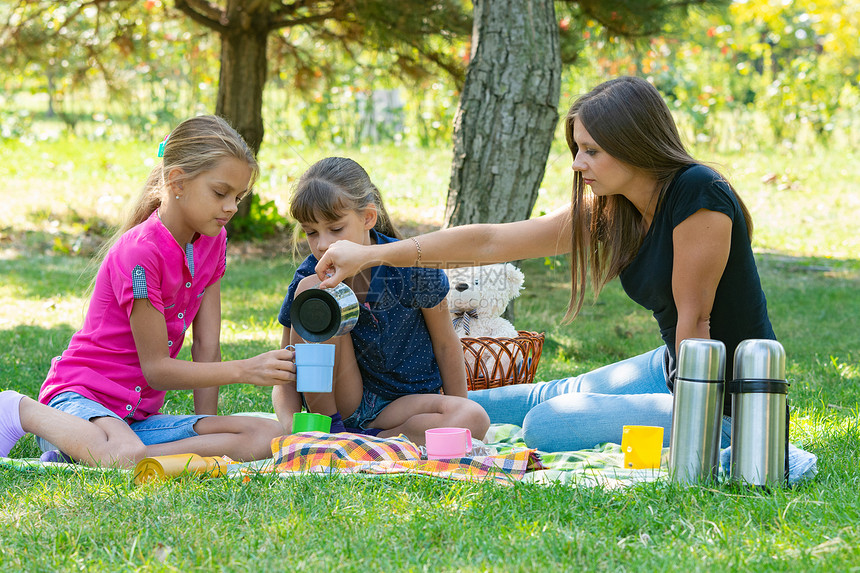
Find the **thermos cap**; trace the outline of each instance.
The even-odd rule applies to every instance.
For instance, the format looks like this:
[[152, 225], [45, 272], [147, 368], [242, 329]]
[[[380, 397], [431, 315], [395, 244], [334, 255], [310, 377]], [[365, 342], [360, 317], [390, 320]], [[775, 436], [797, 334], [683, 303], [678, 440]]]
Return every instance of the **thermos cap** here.
[[346, 284], [340, 283], [331, 289], [310, 288], [295, 296], [290, 311], [290, 319], [292, 327], [299, 335], [303, 339], [308, 342], [322, 342], [350, 331], [356, 323], [359, 315], [359, 304], [355, 294]]
[[739, 380], [749, 379], [762, 380], [785, 380], [785, 351], [783, 347], [778, 341], [766, 339], [749, 339], [743, 341], [737, 346], [734, 356], [734, 379]]
[[725, 381], [725, 365], [726, 351], [725, 346], [721, 341], [708, 339], [689, 338], [681, 341], [679, 350], [677, 372], [677, 379], [700, 381]]
[[332, 337], [339, 328], [340, 312], [337, 302], [331, 294], [322, 289], [312, 288], [305, 291], [296, 296], [293, 302], [290, 315], [292, 326], [303, 339], [309, 342], [322, 342]]

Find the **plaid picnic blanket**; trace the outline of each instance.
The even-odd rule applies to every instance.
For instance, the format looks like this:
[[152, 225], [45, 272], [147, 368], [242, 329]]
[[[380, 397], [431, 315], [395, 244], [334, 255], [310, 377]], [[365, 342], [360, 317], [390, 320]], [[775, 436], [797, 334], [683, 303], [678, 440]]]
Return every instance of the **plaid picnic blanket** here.
[[[524, 476], [523, 482], [547, 484], [552, 483], [562, 483], [574, 486], [600, 486], [608, 488], [627, 487], [636, 483], [668, 479], [668, 462], [669, 448], [663, 448], [660, 469], [634, 469], [624, 468], [623, 455], [620, 444], [604, 443], [594, 448], [574, 451], [550, 452], [537, 451], [544, 468], [531, 472]], [[500, 454], [512, 450], [525, 447], [522, 428], [512, 424], [492, 424], [484, 440], [488, 446]]]
[[[620, 445], [608, 443], [589, 450], [550, 453], [537, 451], [526, 447], [520, 426], [493, 424], [477, 452], [469, 457], [446, 460], [426, 460], [421, 448], [404, 437], [382, 438], [349, 434], [325, 434], [311, 432], [280, 437], [272, 442], [273, 458], [253, 462], [236, 462], [224, 457], [228, 476], [245, 479], [254, 474], [275, 474], [283, 477], [308, 473], [321, 475], [337, 473], [370, 476], [407, 473], [459, 480], [477, 481], [486, 480], [507, 484], [517, 481], [543, 484], [562, 483], [578, 486], [595, 486], [622, 487], [640, 481], [650, 481], [666, 478], [666, 449], [661, 470], [632, 470], [623, 468]], [[76, 464], [42, 462], [37, 459], [20, 459], [0, 458], [0, 466], [29, 471], [108, 471], [131, 472], [127, 470], [99, 470]], [[266, 413], [253, 413], [266, 418], [274, 415]]]
[[355, 473], [378, 474], [412, 473], [468, 481], [492, 480], [508, 484], [522, 479], [527, 472], [545, 469], [534, 449], [510, 447], [503, 453], [439, 460], [425, 460], [420, 448], [404, 436], [384, 438], [354, 434], [330, 434], [318, 432], [305, 432], [279, 437], [272, 442], [273, 460], [271, 471], [281, 474], [302, 473]]
[[[271, 473], [284, 476], [306, 473], [327, 474], [337, 472], [367, 476], [402, 473], [409, 473], [462, 480], [491, 480], [509, 484], [515, 481], [542, 484], [562, 483], [575, 487], [597, 486], [615, 488], [631, 486], [636, 483], [668, 479], [668, 448], [664, 448], [660, 468], [635, 470], [623, 468], [623, 455], [620, 444], [606, 443], [587, 450], [556, 452], [540, 452], [526, 447], [520, 426], [493, 423], [475, 455], [465, 458], [437, 461], [423, 459], [422, 449], [403, 437], [383, 439], [352, 435], [360, 439], [338, 443], [337, 439], [319, 441], [318, 436], [341, 437], [349, 435], [306, 434], [300, 439], [285, 436], [273, 441], [273, 458], [251, 462], [237, 462], [224, 457], [228, 476], [246, 479], [253, 473]], [[76, 464], [43, 462], [36, 458], [16, 459], [0, 457], [0, 466], [24, 471], [61, 472], [73, 471], [120, 472], [131, 474], [130, 470], [98, 469]], [[817, 473], [817, 456], [789, 444], [790, 485], [814, 478]], [[721, 478], [726, 479], [730, 453], [728, 448], [721, 452]]]

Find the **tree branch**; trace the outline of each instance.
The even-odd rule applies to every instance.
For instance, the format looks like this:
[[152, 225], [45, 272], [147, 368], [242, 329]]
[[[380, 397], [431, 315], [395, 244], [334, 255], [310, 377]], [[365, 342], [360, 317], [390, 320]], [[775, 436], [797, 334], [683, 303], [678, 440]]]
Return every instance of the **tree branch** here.
[[249, 14], [254, 14], [271, 1], [272, 0], [251, 0], [249, 4], [244, 7], [244, 11]]
[[309, 9], [312, 5], [316, 8], [319, 3], [319, 0], [297, 0], [288, 5], [281, 3], [279, 7], [272, 13], [272, 20], [281, 20], [290, 17], [304, 9]]
[[[654, 2], [654, 6], [646, 10], [649, 16], [643, 16], [644, 12], [636, 12], [631, 6], [623, 4], [609, 4], [601, 0], [565, 0], [566, 5], [575, 4], [589, 17], [596, 21], [611, 34], [631, 39], [653, 35], [663, 29], [666, 20], [658, 16], [674, 12], [682, 12], [691, 7], [710, 5], [726, 5], [731, 0], [665, 0], [661, 2]], [[639, 16], [640, 20], [623, 17], [618, 17], [617, 14]]]
[[174, 4], [176, 8], [194, 21], [206, 27], [221, 33], [227, 32], [227, 27], [224, 23], [225, 13], [216, 5], [206, 0], [175, 0]]
[[[306, 16], [295, 16], [297, 10], [291, 10], [288, 15], [285, 10], [280, 10], [274, 14], [269, 23], [269, 30], [274, 30], [286, 27], [290, 27], [311, 24], [325, 21], [331, 19], [341, 19], [345, 17], [348, 12], [343, 4], [335, 4], [327, 11]], [[307, 5], [303, 2], [299, 4]]]

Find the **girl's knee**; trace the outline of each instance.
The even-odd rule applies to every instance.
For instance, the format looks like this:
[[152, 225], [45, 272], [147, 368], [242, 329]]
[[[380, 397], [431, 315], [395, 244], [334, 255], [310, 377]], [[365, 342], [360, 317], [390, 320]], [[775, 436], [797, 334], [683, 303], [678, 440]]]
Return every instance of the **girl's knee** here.
[[457, 423], [453, 425], [469, 428], [474, 438], [479, 439], [483, 439], [490, 425], [490, 419], [488, 414], [480, 404], [466, 399], [461, 399], [456, 405], [456, 415]]
[[478, 404], [473, 402], [470, 406], [470, 414], [474, 422], [479, 425], [484, 426], [484, 431], [489, 428], [490, 423], [490, 419], [488, 413]]
[[280, 437], [284, 434], [284, 430], [281, 424], [274, 420], [265, 420], [266, 423], [261, 427], [259, 431], [270, 444], [273, 439]]
[[490, 426], [490, 422], [489, 418], [484, 411], [484, 416], [477, 416], [470, 428], [472, 434], [475, 439], [483, 440], [486, 435], [488, 430]]
[[249, 436], [254, 436], [263, 438], [280, 436], [283, 432], [283, 428], [278, 421], [266, 418], [250, 418], [245, 422], [245, 426], [240, 433]]

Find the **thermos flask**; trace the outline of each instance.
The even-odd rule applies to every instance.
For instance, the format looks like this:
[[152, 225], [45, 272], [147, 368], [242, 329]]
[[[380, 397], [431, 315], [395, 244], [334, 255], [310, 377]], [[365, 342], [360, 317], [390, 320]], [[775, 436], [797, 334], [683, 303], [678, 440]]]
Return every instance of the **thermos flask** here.
[[677, 483], [688, 484], [716, 479], [719, 467], [719, 460], [722, 414], [724, 402], [726, 350], [722, 341], [692, 338], [681, 341], [678, 356], [677, 376], [674, 385], [673, 412], [670, 445], [669, 467], [671, 479]]
[[780, 485], [787, 480], [788, 415], [787, 410], [787, 390], [789, 385], [785, 380], [785, 350], [778, 341], [764, 339], [750, 339], [740, 343], [736, 349], [734, 360], [734, 379], [727, 388], [732, 395], [732, 430], [731, 479], [757, 486]]
[[306, 342], [321, 342], [350, 332], [357, 322], [359, 315], [359, 303], [355, 294], [346, 284], [340, 283], [334, 287], [328, 289], [312, 288], [306, 290], [296, 296], [291, 307], [290, 316], [292, 327]]

